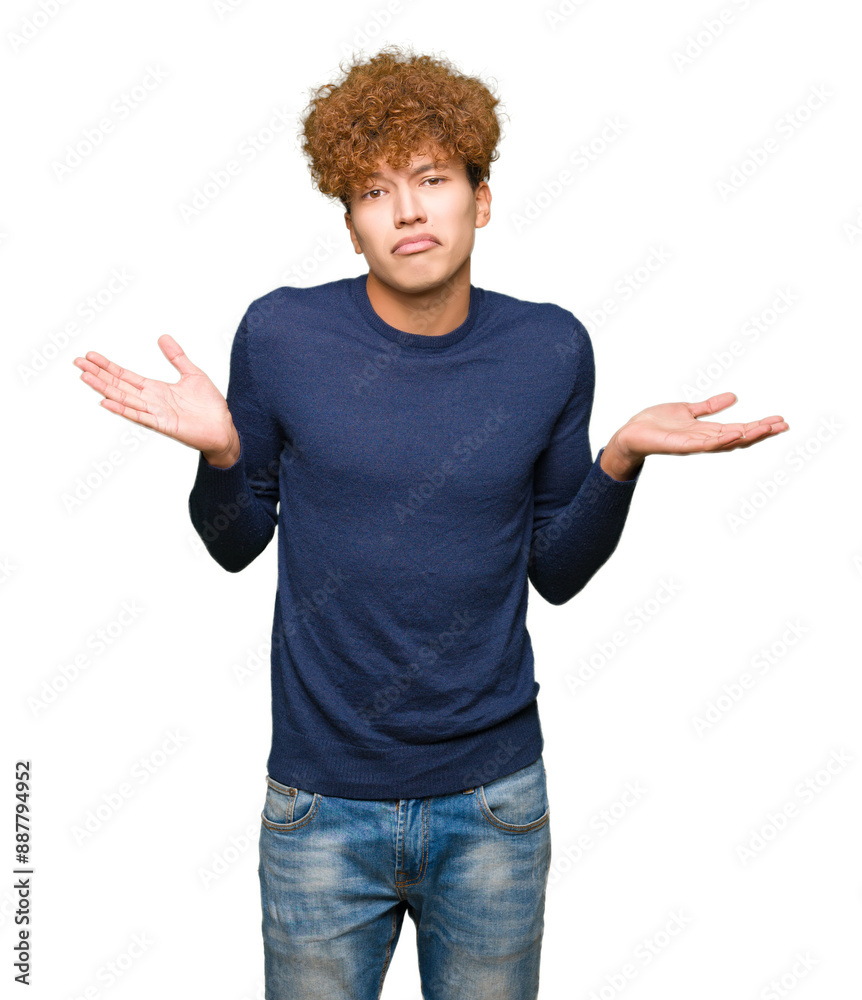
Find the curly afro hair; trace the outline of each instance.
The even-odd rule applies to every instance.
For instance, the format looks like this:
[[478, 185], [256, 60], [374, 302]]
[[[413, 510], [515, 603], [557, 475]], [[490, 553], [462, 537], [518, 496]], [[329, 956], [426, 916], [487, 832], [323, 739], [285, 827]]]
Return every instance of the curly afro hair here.
[[490, 164], [499, 157], [495, 149], [502, 133], [495, 108], [500, 102], [480, 79], [460, 74], [446, 59], [420, 55], [389, 44], [367, 62], [349, 65], [342, 79], [311, 91], [312, 98], [302, 117], [301, 142], [315, 186], [321, 193], [340, 199], [349, 214], [351, 196], [383, 158], [396, 170], [407, 166], [414, 155], [424, 152], [462, 158], [472, 190], [490, 177]]

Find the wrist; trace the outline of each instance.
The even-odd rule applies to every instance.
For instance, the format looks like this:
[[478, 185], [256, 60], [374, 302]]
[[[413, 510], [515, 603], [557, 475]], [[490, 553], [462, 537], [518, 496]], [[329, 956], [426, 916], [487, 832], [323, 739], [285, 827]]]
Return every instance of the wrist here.
[[600, 464], [603, 470], [613, 478], [619, 481], [633, 480], [646, 456], [632, 451], [620, 439], [618, 434], [614, 434], [602, 452]]
[[241, 453], [241, 444], [235, 428], [232, 424], [228, 443], [223, 449], [202, 451], [204, 458], [209, 465], [220, 468], [228, 468], [237, 462]]

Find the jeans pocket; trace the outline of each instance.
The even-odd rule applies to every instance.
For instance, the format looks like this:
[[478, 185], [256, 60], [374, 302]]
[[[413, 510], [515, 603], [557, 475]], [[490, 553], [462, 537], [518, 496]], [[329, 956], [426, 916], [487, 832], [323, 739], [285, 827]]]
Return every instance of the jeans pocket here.
[[269, 829], [283, 832], [301, 828], [312, 822], [319, 810], [322, 798], [320, 794], [296, 787], [283, 785], [267, 775], [266, 780], [267, 785], [265, 801], [261, 815], [262, 822]]
[[499, 829], [515, 832], [525, 832], [543, 827], [549, 821], [549, 808], [545, 769], [541, 755], [536, 761], [524, 768], [480, 786], [477, 790], [477, 797], [483, 814], [487, 821]]

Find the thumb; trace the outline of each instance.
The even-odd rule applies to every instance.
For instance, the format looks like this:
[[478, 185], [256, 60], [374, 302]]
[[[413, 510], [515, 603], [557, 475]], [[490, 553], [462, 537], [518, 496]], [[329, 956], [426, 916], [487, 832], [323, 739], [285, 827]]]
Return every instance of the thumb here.
[[166, 334], [159, 337], [158, 342], [160, 348], [167, 359], [182, 375], [193, 374], [200, 374], [201, 370], [188, 359], [177, 342], [169, 335]]
[[729, 407], [736, 403], [739, 400], [735, 393], [729, 392], [725, 392], [710, 397], [705, 400], [689, 404], [691, 413], [694, 417], [698, 417], [720, 411]]

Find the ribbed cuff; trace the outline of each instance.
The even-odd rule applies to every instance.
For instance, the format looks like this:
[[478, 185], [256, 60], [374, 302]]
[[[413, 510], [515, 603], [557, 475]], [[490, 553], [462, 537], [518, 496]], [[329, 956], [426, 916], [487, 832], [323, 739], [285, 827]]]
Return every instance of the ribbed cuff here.
[[221, 468], [209, 465], [203, 454], [199, 453], [198, 467], [193, 492], [200, 497], [205, 507], [212, 507], [221, 503], [236, 503], [240, 496], [251, 493], [243, 461], [241, 456], [231, 467]]
[[636, 484], [645, 465], [645, 460], [641, 462], [633, 478], [628, 480], [618, 480], [608, 474], [601, 466], [601, 457], [606, 447], [602, 447], [599, 452], [594, 464], [598, 467], [598, 471], [601, 477], [611, 483], [615, 486], [632, 487]]

